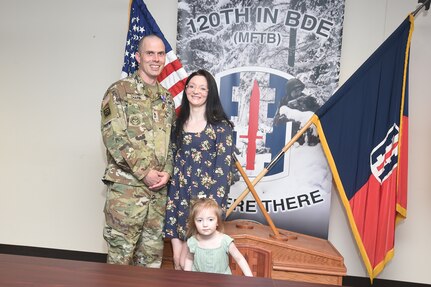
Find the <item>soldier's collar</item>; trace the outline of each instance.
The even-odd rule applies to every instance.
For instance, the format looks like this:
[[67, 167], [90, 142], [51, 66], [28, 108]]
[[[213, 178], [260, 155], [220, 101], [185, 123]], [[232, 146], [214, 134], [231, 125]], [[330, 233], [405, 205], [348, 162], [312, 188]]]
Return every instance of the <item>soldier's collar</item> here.
[[149, 85], [142, 80], [137, 71], [135, 71], [133, 75], [133, 77], [136, 81], [137, 83], [137, 87], [139, 92], [144, 94], [149, 97], [152, 101], [156, 101], [160, 100], [163, 102], [167, 101], [166, 100], [166, 92], [158, 81], [156, 81], [156, 85], [154, 86]]

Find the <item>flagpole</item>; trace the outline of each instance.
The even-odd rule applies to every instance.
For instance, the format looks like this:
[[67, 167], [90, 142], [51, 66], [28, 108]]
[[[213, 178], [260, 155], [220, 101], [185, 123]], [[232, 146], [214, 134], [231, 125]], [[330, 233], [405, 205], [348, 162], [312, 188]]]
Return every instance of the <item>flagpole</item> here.
[[[284, 154], [299, 138], [311, 125], [313, 123], [311, 117], [304, 126], [304, 127], [300, 129], [297, 133], [283, 148], [277, 155], [268, 165], [268, 166], [263, 169], [251, 183], [252, 186], [254, 186], [262, 179]], [[247, 195], [250, 190], [251, 189], [247, 188], [242, 193], [234, 202], [229, 208], [226, 213], [226, 217], [228, 217], [233, 210]], [[257, 192], [256, 195], [257, 197]]]
[[275, 236], [275, 237], [279, 237], [280, 235], [279, 231], [278, 230], [275, 226], [267, 211], [263, 205], [254, 187], [250, 181], [249, 179], [237, 158], [234, 153], [233, 158], [234, 158], [235, 164], [241, 175], [245, 181], [249, 189], [253, 195], [262, 213], [269, 225], [271, 229]]
[[421, 9], [426, 6], [426, 9], [424, 10], [429, 10], [430, 6], [430, 2], [431, 0], [424, 0], [423, 2], [421, 1], [422, 3], [416, 10], [411, 13], [414, 17], [418, 14]]

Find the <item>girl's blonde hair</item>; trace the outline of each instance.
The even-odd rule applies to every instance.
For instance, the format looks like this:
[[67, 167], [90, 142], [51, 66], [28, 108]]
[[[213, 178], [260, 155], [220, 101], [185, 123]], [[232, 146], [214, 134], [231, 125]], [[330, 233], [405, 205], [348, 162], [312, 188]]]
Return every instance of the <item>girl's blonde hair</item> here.
[[187, 223], [187, 237], [189, 238], [197, 234], [197, 229], [195, 224], [195, 220], [194, 220], [198, 213], [205, 209], [211, 209], [215, 212], [217, 219], [218, 224], [217, 229], [219, 232], [223, 232], [224, 226], [224, 221], [222, 220], [222, 216], [223, 212], [222, 209], [214, 199], [210, 198], [199, 198], [194, 201], [190, 210], [190, 211]]

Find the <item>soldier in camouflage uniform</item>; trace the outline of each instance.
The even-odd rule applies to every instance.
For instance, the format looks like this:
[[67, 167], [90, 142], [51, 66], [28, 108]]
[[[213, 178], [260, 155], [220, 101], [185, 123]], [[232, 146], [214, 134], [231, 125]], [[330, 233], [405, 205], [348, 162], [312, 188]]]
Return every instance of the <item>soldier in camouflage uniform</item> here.
[[171, 127], [175, 116], [173, 100], [171, 94], [158, 83], [156, 79], [161, 72], [165, 63], [165, 47], [161, 39], [155, 35], [146, 36], [141, 40], [135, 56], [139, 64], [138, 70], [131, 76], [117, 82], [110, 86], [105, 94], [102, 104], [101, 111], [102, 117], [101, 128], [103, 140], [107, 150], [107, 160], [108, 164], [103, 179], [108, 187], [105, 208], [105, 218], [104, 237], [108, 244], [108, 263], [137, 265], [157, 268], [161, 266], [163, 247], [162, 231], [165, 214], [167, 191], [166, 185], [172, 174], [172, 152], [170, 146], [170, 139]]
[[[287, 81], [286, 87], [286, 91], [285, 95], [281, 100], [278, 108], [274, 117], [273, 124], [275, 126], [284, 124], [289, 121], [293, 122], [292, 123], [292, 137], [296, 135], [298, 131], [302, 128], [302, 123], [296, 118], [294, 116], [290, 118], [282, 111], [295, 110], [302, 112], [315, 112], [320, 106], [317, 101], [313, 96], [304, 94], [303, 91], [305, 87], [304, 83], [298, 79], [294, 78]], [[312, 146], [316, 145], [319, 141], [317, 134], [310, 128], [296, 141], [302, 146], [306, 141], [307, 144]], [[291, 114], [294, 115], [295, 113]]]

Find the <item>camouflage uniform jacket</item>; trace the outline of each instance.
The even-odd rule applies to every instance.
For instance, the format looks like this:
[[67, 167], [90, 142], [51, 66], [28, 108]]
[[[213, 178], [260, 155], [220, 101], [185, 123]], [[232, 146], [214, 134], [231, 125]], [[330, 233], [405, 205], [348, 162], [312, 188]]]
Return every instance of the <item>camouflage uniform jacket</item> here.
[[145, 185], [142, 180], [151, 169], [168, 172], [172, 176], [173, 165], [172, 160], [172, 151], [169, 144], [172, 123], [175, 119], [174, 103], [170, 93], [157, 82], [156, 94], [141, 80], [136, 71], [133, 75], [111, 85], [105, 94], [101, 109], [101, 129], [104, 144], [107, 150], [107, 160], [108, 164], [102, 179], [105, 182], [113, 182], [135, 186], [141, 186]]

